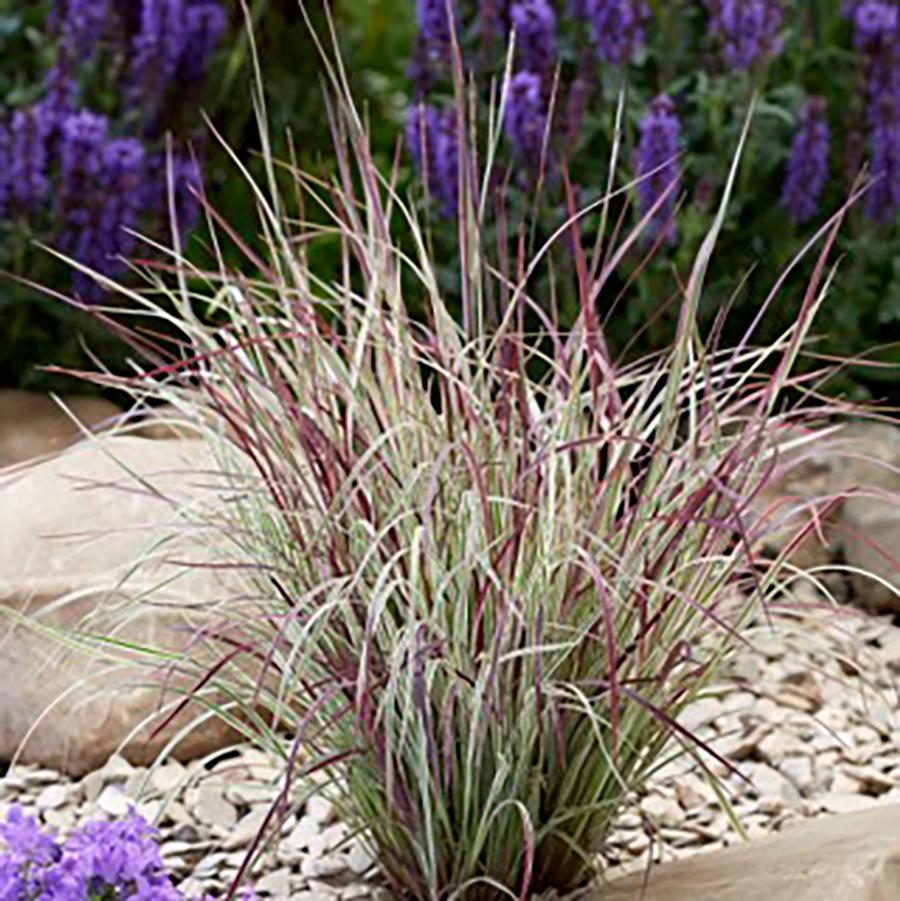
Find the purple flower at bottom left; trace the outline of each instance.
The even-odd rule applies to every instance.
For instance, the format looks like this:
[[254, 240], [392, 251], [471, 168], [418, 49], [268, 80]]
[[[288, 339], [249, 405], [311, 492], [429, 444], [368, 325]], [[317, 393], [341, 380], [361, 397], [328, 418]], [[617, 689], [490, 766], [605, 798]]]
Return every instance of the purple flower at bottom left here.
[[[26, 815], [20, 807], [14, 806], [8, 812], [5, 822], [0, 823], [0, 901], [100, 901], [111, 897], [132, 901], [183, 901], [183, 895], [175, 888], [166, 872], [157, 843], [158, 833], [143, 818], [134, 813], [119, 821], [110, 822], [98, 821], [86, 824], [61, 842], [51, 833], [44, 833], [34, 817]], [[247, 901], [254, 898], [252, 892], [241, 896]]]

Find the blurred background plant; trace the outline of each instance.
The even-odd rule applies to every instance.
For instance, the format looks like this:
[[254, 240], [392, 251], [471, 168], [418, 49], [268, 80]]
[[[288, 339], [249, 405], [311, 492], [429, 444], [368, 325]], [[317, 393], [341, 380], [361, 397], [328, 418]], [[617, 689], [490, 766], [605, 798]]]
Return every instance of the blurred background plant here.
[[[174, 226], [185, 241], [199, 216], [196, 192], [202, 184], [238, 226], [245, 221], [222, 174], [226, 153], [211, 136], [203, 115], [208, 114], [231, 146], [244, 157], [256, 147], [256, 131], [248, 98], [244, 17], [236, 0], [46, 0], [30, 3], [0, 0], [0, 269], [13, 276], [0, 282], [0, 310], [4, 347], [0, 360], [0, 386], [59, 388], [64, 382], [36, 367], [52, 363], [82, 368], [94, 356], [115, 369], [123, 365], [123, 346], [90, 316], [31, 284], [89, 305], [105, 300], [104, 291], [38, 246], [44, 244], [105, 275], [121, 277], [131, 257], [163, 256], [131, 234], [132, 229], [164, 246], [171, 245]], [[301, 53], [311, 45], [295, 4], [289, 0], [256, 0], [251, 10], [261, 48], [272, 64], [269, 86], [278, 97], [276, 125], [295, 124], [320, 103], [314, 59]], [[310, 132], [300, 127], [297, 138], [305, 143]]]
[[[666, 345], [677, 310], [660, 310], [660, 297], [674, 270], [683, 277], [714, 214], [710, 204], [726, 178], [725, 164], [752, 96], [761, 97], [736, 199], [723, 232], [700, 320], [709, 323], [725, 306], [733, 306], [726, 338], [735, 338], [750, 322], [772, 279], [848, 193], [863, 171], [874, 180], [870, 191], [851, 216], [840, 244], [847, 258], [835, 295], [820, 317], [814, 353], [850, 357], [864, 352], [888, 366], [856, 366], [842, 372], [832, 386], [860, 396], [886, 394], [896, 385], [900, 332], [900, 12], [894, 0], [672, 0], [490, 0], [483, 2], [420, 0], [415, 5], [418, 33], [410, 63], [409, 159], [437, 195], [434, 218], [456, 216], [447, 175], [456, 166], [451, 127], [441, 116], [454, 97], [449, 8], [466, 70], [475, 71], [477, 89], [485, 98], [504, 70], [504, 50], [514, 27], [516, 43], [500, 159], [507, 163], [496, 192], [513, 196], [511, 231], [521, 227], [532, 243], [563, 220], [569, 187], [583, 203], [597, 198], [606, 186], [605, 162], [615, 142], [623, 143], [622, 174], [648, 176], [619, 208], [624, 221], [635, 221], [674, 180], [678, 186], [654, 215], [652, 238], [633, 253], [625, 277], [645, 271], [627, 305], [618, 304], [615, 289], [602, 312], [614, 350], [640, 353]], [[760, 338], [770, 341], [794, 320], [802, 297], [787, 290]], [[622, 132], [615, 131], [615, 105], [623, 88], [629, 97]], [[573, 317], [575, 294], [557, 296], [565, 319]], [[535, 183], [542, 188], [538, 204], [532, 195]], [[442, 229], [452, 241], [453, 222]]]
[[[816, 353], [850, 356], [864, 352], [884, 365], [846, 367], [831, 385], [856, 397], [885, 396], [896, 386], [900, 333], [900, 250], [896, 215], [900, 196], [900, 99], [896, 3], [877, 0], [768, 0], [739, 4], [725, 0], [451, 0], [463, 60], [485, 102], [503, 71], [511, 24], [519, 34], [493, 199], [508, 210], [507, 232], [519, 229], [531, 249], [560, 223], [568, 205], [566, 176], [579, 203], [596, 199], [609, 179], [604, 165], [615, 141], [623, 146], [621, 174], [655, 171], [615, 212], [613, 223], [631, 220], [675, 176], [679, 185], [657, 214], [658, 239], [636, 248], [610, 288], [602, 311], [613, 351], [630, 357], [667, 344], [675, 311], [660, 297], [673, 271], [683, 276], [713, 215], [711, 205], [751, 96], [761, 97], [737, 199], [728, 216], [700, 316], [706, 324], [729, 305], [732, 337], [748, 325], [773, 276], [789, 261], [866, 166], [881, 178], [850, 217], [840, 242], [846, 258], [835, 293], [820, 317]], [[427, 166], [433, 177], [428, 217], [433, 242], [446, 247], [455, 239], [454, 128], [446, 113], [451, 102], [450, 31], [443, 0], [335, 0], [331, 5], [353, 88], [368, 103], [375, 159], [387, 170], [406, 135], [399, 173], [402, 188]], [[128, 103], [128, 74], [137, 65], [134, 44], [110, 34], [101, 41], [106, 50], [76, 65], [86, 78], [80, 105], [107, 116], [109, 138], [140, 138], [145, 153], [158, 160], [170, 128], [176, 154], [194, 153], [203, 164], [204, 186], [212, 205], [246, 237], [253, 215], [230, 172], [227, 155], [203, 127], [202, 110], [244, 162], [257, 165], [258, 135], [246, 94], [248, 45], [237, 0], [218, 0], [229, 24], [201, 79], [151, 100], [160, 111], [151, 140]], [[294, 152], [304, 166], [330, 172], [328, 137], [313, 45], [295, 0], [249, 0], [262, 60], [275, 151], [287, 158], [285, 132], [291, 129]], [[120, 365], [121, 349], [85, 316], [6, 280], [0, 289], [5, 348], [0, 364], [0, 384], [55, 385], [58, 380], [34, 368], [37, 363], [83, 364], [85, 340], [110, 365]], [[9, 119], [48, 96], [48, 73], [57, 71], [66, 3], [0, 1], [0, 97]], [[70, 274], [27, 243], [32, 236], [67, 245], [56, 195], [40, 230], [5, 227], [0, 266], [68, 293]], [[770, 339], [795, 318], [801, 298], [787, 290], [761, 338]], [[574, 314], [575, 295], [554, 294], [562, 320]], [[617, 133], [614, 111], [621, 88], [627, 85], [626, 115]], [[142, 3], [118, 3], [136, 30]], [[456, 280], [452, 268], [438, 274], [450, 302]], [[210, 6], [197, 0], [167, 0], [162, 8]], [[622, 290], [643, 270], [637, 291], [621, 304]], [[101, 9], [112, 0], [84, 0], [72, 9]], [[93, 45], [100, 38], [88, 15], [84, 40]], [[321, 3], [309, 10], [321, 32]], [[537, 198], [525, 190], [543, 174]], [[335, 264], [333, 246], [315, 252]], [[153, 217], [141, 217], [141, 228], [152, 231]], [[488, 102], [479, 111], [484, 128]]]

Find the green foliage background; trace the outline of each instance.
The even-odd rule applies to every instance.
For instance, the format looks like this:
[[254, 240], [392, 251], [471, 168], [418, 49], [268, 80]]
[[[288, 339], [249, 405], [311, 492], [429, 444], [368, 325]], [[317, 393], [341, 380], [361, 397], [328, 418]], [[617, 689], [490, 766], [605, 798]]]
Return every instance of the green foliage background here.
[[[73, 390], [72, 379], [43, 372], [41, 366], [93, 367], [90, 357], [95, 354], [114, 369], [123, 365], [125, 350], [121, 343], [98, 325], [92, 317], [71, 308], [62, 299], [25, 284], [23, 280], [66, 296], [71, 273], [34, 244], [34, 237], [12, 223], [0, 222], [0, 330], [0, 387], [18, 386], [44, 390]], [[291, 130], [297, 152], [304, 164], [328, 168], [331, 148], [319, 80], [319, 57], [295, 0], [251, 0], [250, 5], [265, 76], [272, 130], [280, 153], [287, 155], [286, 131]], [[342, 41], [355, 65], [351, 68], [358, 87], [371, 98], [372, 120], [380, 125], [374, 137], [381, 147], [391, 147], [404, 112], [403, 74], [414, 25], [403, 4], [385, 0], [343, 0], [334, 8]], [[225, 142], [253, 167], [260, 142], [250, 100], [249, 49], [239, 2], [227, 0], [234, 27], [217, 57], [202, 103], [193, 110], [201, 126], [201, 114], [209, 117]], [[41, 97], [43, 76], [54, 57], [54, 45], [45, 28], [48, 0], [26, 4], [18, 0], [0, 0], [0, 110], [8, 113]], [[207, 141], [206, 187], [212, 204], [250, 241], [257, 232], [257, 216], [248, 203], [248, 191], [223, 148], [214, 140]], [[327, 30], [321, 4], [310, 4], [312, 17], [321, 35]], [[193, 249], [203, 258], [201, 238], [196, 237]], [[93, 97], [100, 108], [113, 98]]]
[[[795, 118], [807, 93], [826, 96], [836, 133], [832, 179], [823, 208], [834, 210], [848, 194], [851, 174], [843, 175], [845, 135], [863, 118], [859, 88], [861, 75], [838, 0], [789, 1], [788, 22], [802, 23], [787, 34], [785, 52], [762, 73], [716, 75], [711, 48], [704, 43], [705, 14], [699, 2], [657, 0], [646, 50], [629, 71], [628, 127], [621, 177], [629, 177], [637, 122], [648, 101], [662, 90], [677, 98], [686, 140], [685, 187], [677, 246], [656, 258], [620, 304], [608, 300], [608, 328], [614, 349], [647, 352], [669, 341], [674, 310], [655, 315], [673, 294], [674, 276], [683, 276], [710, 221], [712, 200], [721, 184], [752, 94], [758, 90], [761, 100], [737, 196], [718, 250], [702, 312], [707, 324], [738, 289], [726, 341], [739, 337], [780, 272], [813, 231], [813, 226], [794, 228], [777, 204]], [[897, 229], [878, 228], [853, 211], [843, 233], [841, 274], [819, 321], [819, 352], [847, 356], [879, 349], [873, 356], [891, 367], [851, 367], [836, 386], [857, 397], [890, 395], [897, 386], [900, 353], [892, 343], [900, 340], [900, 246]], [[415, 33], [413, 0], [335, 0], [334, 15], [349, 74], [371, 122], [374, 148], [383, 168], [391, 166], [411, 95], [406, 71]], [[302, 164], [327, 172], [332, 168], [331, 141], [321, 95], [318, 55], [294, 0], [256, 0], [251, 4], [266, 84], [268, 110], [279, 153], [286, 155], [288, 129]], [[113, 365], [120, 365], [122, 350], [118, 343], [60, 301], [6, 279], [0, 285], [0, 317], [4, 349], [0, 359], [0, 384], [56, 388], [61, 382], [35, 367], [48, 362], [75, 367], [86, 364], [85, 343]], [[249, 98], [248, 44], [237, 2], [231, 2], [235, 28], [217, 60], [203, 108], [227, 142], [252, 166], [259, 140]], [[29, 101], [40, 88], [41, 74], [53, 55], [42, 27], [45, 4], [0, 0], [0, 99], [8, 108]], [[584, 202], [594, 198], [605, 183], [611, 125], [620, 79], [598, 69], [590, 105], [572, 160], [572, 174]], [[224, 152], [211, 140], [208, 146], [207, 188], [212, 204], [250, 241], [258, 230], [245, 187]], [[3, 232], [3, 263], [18, 275], [65, 293], [68, 274], [22, 238]], [[801, 272], [780, 298], [760, 339], [769, 340], [792, 321], [800, 303]], [[573, 77], [588, 37], [567, 24], [561, 37], [563, 80]], [[564, 216], [559, 185], [549, 190], [536, 237], [553, 229]], [[456, 235], [452, 223], [435, 222], [437, 247], [451, 248]], [[320, 33], [326, 33], [321, 3], [308, 4]], [[575, 299], [561, 294], [563, 315], [573, 315]], [[404, 155], [404, 185], [416, 182]], [[464, 21], [471, 20], [474, 0], [462, 3]], [[453, 291], [453, 270], [448, 267], [444, 284]], [[201, 238], [194, 238], [195, 251], [202, 257]]]

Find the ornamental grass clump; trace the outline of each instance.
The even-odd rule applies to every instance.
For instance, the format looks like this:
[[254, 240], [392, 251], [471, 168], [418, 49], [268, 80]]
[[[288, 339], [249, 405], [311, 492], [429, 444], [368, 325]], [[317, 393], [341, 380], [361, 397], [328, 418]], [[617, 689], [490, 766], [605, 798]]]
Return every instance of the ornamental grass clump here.
[[[313, 789], [325, 793], [347, 825], [370, 845], [388, 882], [401, 896], [424, 899], [528, 897], [539, 891], [574, 889], [588, 879], [625, 800], [671, 756], [686, 752], [708, 771], [717, 754], [677, 723], [680, 712], [702, 694], [749, 620], [782, 595], [791, 574], [784, 557], [763, 560], [764, 522], [753, 502], [772, 479], [784, 430], [819, 413], [796, 403], [813, 383], [792, 380], [791, 369], [831, 279], [825, 261], [842, 214], [835, 215], [817, 236], [825, 244], [799, 316], [775, 345], [756, 348], [752, 331], [730, 352], [697, 334], [697, 307], [738, 168], [735, 161], [713, 228], [679, 289], [679, 323], [669, 351], [623, 366], [608, 353], [601, 317], [614, 270], [645, 251], [644, 234], [670, 199], [665, 190], [630, 234], [612, 227], [616, 206], [635, 186], [612, 187], [588, 210], [571, 210], [548, 242], [525, 257], [526, 233], [502, 237], [502, 208], [489, 244], [487, 186], [503, 110], [496, 111], [483, 158], [468, 131], [465, 102], [458, 100], [458, 288], [463, 300], [461, 322], [451, 317], [418, 213], [371, 162], [366, 131], [336, 66], [329, 70], [340, 91], [332, 104], [338, 175], [327, 181], [266, 158], [268, 180], [250, 185], [260, 209], [264, 252], [245, 243], [208, 207], [212, 248], [234, 239], [247, 255], [252, 275], [177, 260], [177, 288], [152, 269], [146, 277], [174, 303], [164, 308], [134, 290], [126, 294], [181, 330], [182, 340], [170, 345], [147, 331], [131, 337], [152, 363], [131, 379], [101, 379], [174, 404], [214, 445], [228, 485], [222, 492], [222, 565], [241, 566], [250, 585], [229, 622], [196, 636], [219, 654], [215, 666], [198, 674], [193, 699], [205, 701], [261, 745], [285, 757], [285, 781], [270, 826]], [[556, 256], [572, 258], [582, 306], [573, 330], [557, 326], [551, 297], [532, 296], [533, 275]], [[316, 249], [338, 249], [334, 272]], [[277, 191], [282, 175], [293, 184], [290, 194]], [[213, 312], [213, 325], [197, 318], [201, 307]]]

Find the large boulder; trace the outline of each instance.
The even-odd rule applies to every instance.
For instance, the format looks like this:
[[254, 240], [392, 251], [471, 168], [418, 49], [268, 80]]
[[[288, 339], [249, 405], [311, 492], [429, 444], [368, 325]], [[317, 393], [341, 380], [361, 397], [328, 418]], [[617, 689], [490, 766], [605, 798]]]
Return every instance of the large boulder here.
[[717, 852], [701, 855], [652, 868], [646, 881], [642, 872], [599, 886], [583, 895], [583, 901], [756, 901], [895, 901], [900, 898], [900, 806], [893, 805], [860, 813], [819, 819], [769, 838]]
[[850, 430], [837, 487], [848, 496], [843, 504], [838, 528], [840, 545], [850, 576], [856, 602], [863, 607], [878, 612], [900, 613], [900, 429], [884, 424], [871, 424]]
[[[128, 437], [104, 437], [80, 443], [52, 459], [0, 473], [0, 711], [0, 758], [40, 763], [75, 775], [91, 770], [119, 750], [134, 763], [148, 763], [184, 730], [175, 754], [183, 758], [206, 754], [228, 743], [233, 735], [214, 717], [190, 727], [205, 708], [191, 703], [161, 731], [157, 730], [216, 654], [223, 657], [222, 645], [208, 637], [226, 605], [236, 602], [241, 590], [235, 571], [217, 566], [214, 536], [198, 524], [219, 494], [213, 490], [213, 461], [199, 441], [157, 441]], [[107, 636], [115, 643], [92, 643], [92, 636]], [[170, 659], [140, 650], [149, 648], [172, 655]], [[86, 647], [76, 636], [91, 636]], [[177, 655], [190, 644], [188, 658]]]
[[779, 455], [768, 481], [754, 499], [751, 510], [753, 515], [752, 532], [775, 557], [788, 550], [792, 566], [805, 570], [826, 566], [832, 562], [836, 549], [833, 527], [840, 514], [840, 501], [833, 501], [831, 497], [839, 462], [832, 452], [827, 439], [820, 439], [815, 432], [791, 428], [779, 437]]
[[856, 604], [879, 613], [900, 613], [900, 428], [886, 423], [851, 422], [820, 437], [814, 432], [791, 431], [785, 435], [784, 449], [774, 478], [754, 501], [754, 532], [777, 554], [789, 548], [791, 563], [800, 569], [826, 568], [839, 560], [846, 564]]
[[86, 432], [113, 424], [122, 411], [113, 404], [100, 398], [80, 397], [65, 397], [58, 402], [49, 396], [17, 390], [0, 390], [0, 468], [23, 462], [57, 452], [80, 440]]

